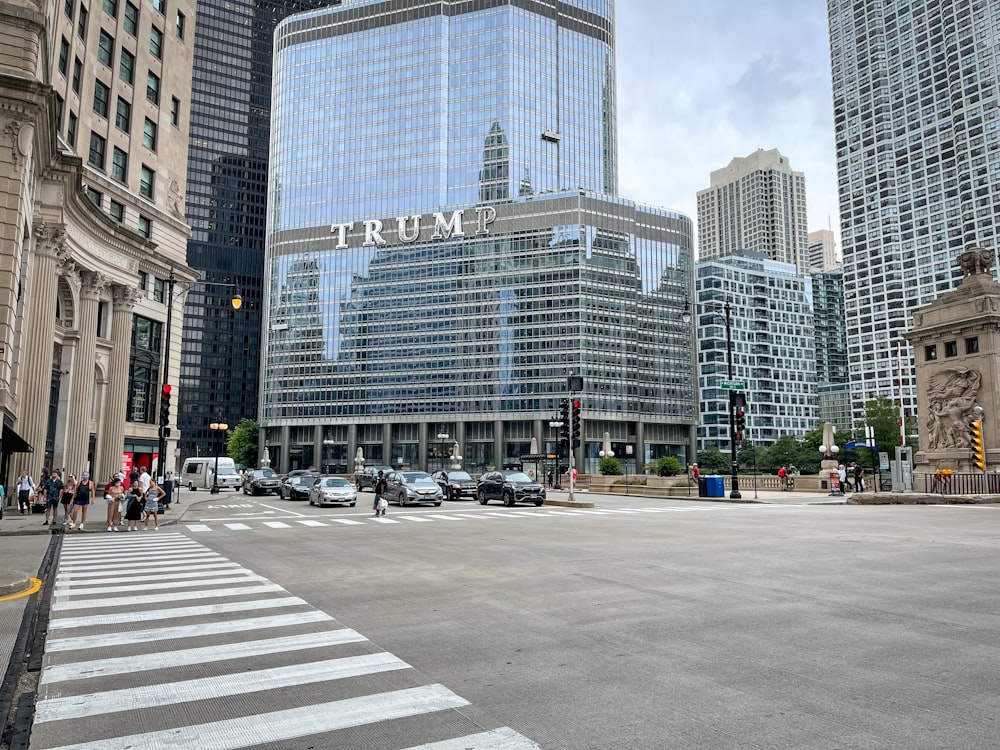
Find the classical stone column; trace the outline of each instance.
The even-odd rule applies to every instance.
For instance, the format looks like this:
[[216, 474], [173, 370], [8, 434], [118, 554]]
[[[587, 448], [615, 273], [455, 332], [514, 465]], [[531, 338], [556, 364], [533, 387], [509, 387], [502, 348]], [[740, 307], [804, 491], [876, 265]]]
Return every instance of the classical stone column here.
[[133, 314], [134, 307], [139, 298], [139, 291], [135, 288], [122, 285], [112, 285], [113, 309], [111, 327], [111, 337], [114, 347], [110, 360], [107, 396], [105, 400], [102, 424], [98, 436], [101, 465], [96, 476], [104, 478], [120, 470], [125, 433]]
[[94, 395], [96, 342], [99, 299], [111, 281], [101, 274], [84, 270], [81, 274], [81, 284], [79, 308], [77, 318], [80, 341], [72, 366], [70, 391], [71, 395], [68, 407], [67, 440], [65, 448], [65, 462], [67, 471], [79, 474], [87, 468], [86, 463]]
[[17, 430], [36, 451], [23, 457], [33, 477], [39, 476], [45, 456], [44, 451], [47, 435], [58, 285], [58, 268], [67, 264], [65, 231], [62, 226], [37, 222], [33, 228], [34, 247], [30, 267], [30, 306], [22, 339], [24, 343], [21, 349], [20, 396], [21, 411]]

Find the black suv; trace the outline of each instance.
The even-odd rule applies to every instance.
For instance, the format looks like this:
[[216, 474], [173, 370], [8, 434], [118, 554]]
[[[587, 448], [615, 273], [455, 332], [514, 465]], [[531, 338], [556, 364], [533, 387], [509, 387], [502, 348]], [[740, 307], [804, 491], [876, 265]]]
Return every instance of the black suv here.
[[265, 494], [277, 494], [280, 490], [281, 482], [277, 474], [272, 469], [260, 469], [248, 471], [244, 474], [243, 493], [252, 495]]
[[466, 472], [458, 470], [449, 471], [441, 470], [434, 473], [432, 477], [442, 489], [445, 498], [450, 501], [459, 500], [463, 497], [477, 499], [478, 489], [477, 482]]
[[512, 506], [517, 502], [532, 502], [537, 506], [541, 506], [545, 499], [545, 490], [543, 486], [520, 471], [505, 470], [484, 473], [480, 478], [478, 486], [478, 501], [485, 506], [492, 499], [502, 500], [505, 505]]
[[361, 491], [367, 488], [374, 491], [379, 471], [382, 471], [386, 476], [394, 470], [388, 466], [372, 466], [366, 468], [362, 471], [355, 473], [355, 484], [357, 491]]

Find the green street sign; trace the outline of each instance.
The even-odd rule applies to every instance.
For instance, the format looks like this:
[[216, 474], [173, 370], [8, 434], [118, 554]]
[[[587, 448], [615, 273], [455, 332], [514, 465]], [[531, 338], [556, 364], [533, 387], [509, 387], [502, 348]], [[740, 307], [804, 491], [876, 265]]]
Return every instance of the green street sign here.
[[740, 380], [723, 380], [719, 382], [722, 389], [733, 390], [745, 390], [745, 385], [744, 381]]

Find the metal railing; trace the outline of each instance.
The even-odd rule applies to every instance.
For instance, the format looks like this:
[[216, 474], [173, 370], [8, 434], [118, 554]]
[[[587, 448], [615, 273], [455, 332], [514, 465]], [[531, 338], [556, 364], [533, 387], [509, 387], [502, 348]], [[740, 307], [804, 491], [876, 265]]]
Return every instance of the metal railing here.
[[926, 493], [949, 495], [963, 495], [1000, 494], [1000, 473], [991, 473], [974, 472], [970, 473], [932, 474], [915, 474], [915, 488]]

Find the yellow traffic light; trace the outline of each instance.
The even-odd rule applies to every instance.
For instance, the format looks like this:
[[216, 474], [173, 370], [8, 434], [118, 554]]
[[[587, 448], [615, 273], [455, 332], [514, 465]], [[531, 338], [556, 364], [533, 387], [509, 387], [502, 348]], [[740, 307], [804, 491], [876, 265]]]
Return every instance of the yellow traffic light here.
[[974, 420], [969, 423], [970, 446], [973, 456], [973, 463], [979, 470], [984, 471], [986, 467], [985, 454], [982, 432], [982, 424], [981, 420]]

